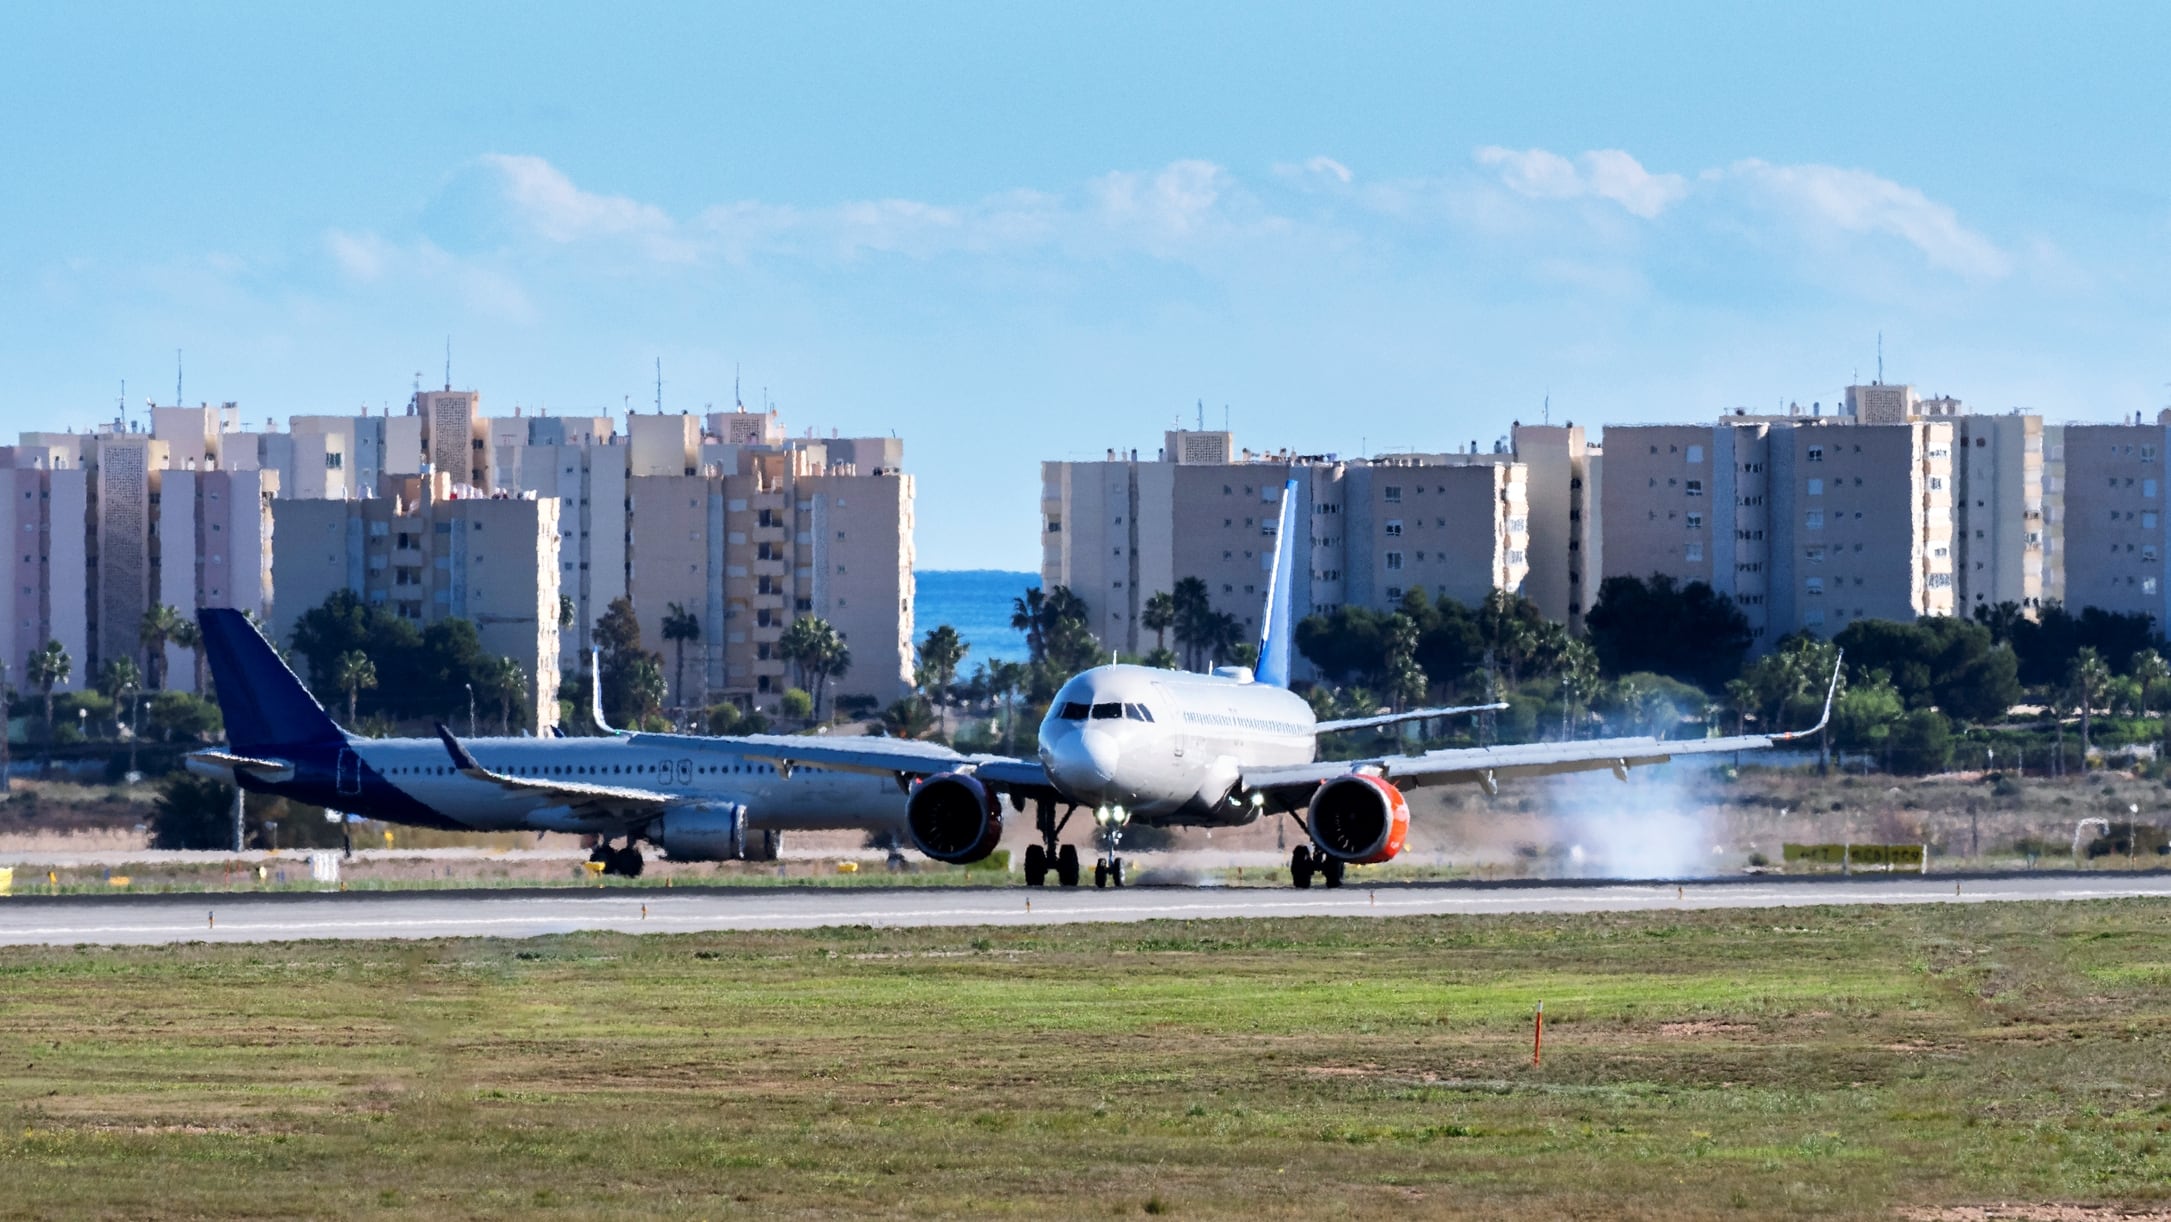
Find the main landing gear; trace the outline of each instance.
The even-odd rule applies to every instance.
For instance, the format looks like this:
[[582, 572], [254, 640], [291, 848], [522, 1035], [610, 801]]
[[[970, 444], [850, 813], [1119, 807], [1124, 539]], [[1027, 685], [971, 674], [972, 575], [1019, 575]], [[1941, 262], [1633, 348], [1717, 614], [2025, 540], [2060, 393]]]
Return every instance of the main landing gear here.
[[1059, 885], [1070, 888], [1079, 885], [1081, 872], [1079, 855], [1075, 846], [1059, 844], [1060, 833], [1069, 820], [1071, 811], [1067, 810], [1059, 822], [1055, 815], [1053, 802], [1040, 800], [1036, 805], [1036, 827], [1042, 842], [1028, 846], [1025, 854], [1024, 871], [1026, 885], [1033, 887], [1045, 886], [1050, 871], [1056, 874]]
[[619, 849], [612, 849], [607, 841], [600, 841], [591, 852], [589, 862], [603, 864], [603, 874], [635, 878], [641, 877], [645, 862], [642, 854], [630, 839]]
[[1299, 845], [1292, 851], [1291, 870], [1293, 885], [1299, 889], [1308, 889], [1316, 873], [1327, 888], [1340, 888], [1344, 882], [1345, 862], [1309, 845]]

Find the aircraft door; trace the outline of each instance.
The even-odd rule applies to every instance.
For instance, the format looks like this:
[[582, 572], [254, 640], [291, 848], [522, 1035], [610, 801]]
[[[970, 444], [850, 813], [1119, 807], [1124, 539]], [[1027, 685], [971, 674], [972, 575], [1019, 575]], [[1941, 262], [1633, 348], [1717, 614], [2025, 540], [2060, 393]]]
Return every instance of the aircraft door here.
[[349, 749], [342, 748], [337, 759], [335, 784], [338, 793], [342, 795], [354, 795], [360, 793], [360, 762], [356, 753]]
[[1177, 701], [1167, 687], [1155, 681], [1152, 685], [1156, 698], [1156, 707], [1162, 710], [1161, 719], [1167, 723], [1164, 732], [1171, 744], [1173, 755], [1178, 759], [1184, 758], [1186, 751], [1186, 733]]
[[676, 762], [677, 779], [682, 784], [690, 784], [693, 773], [691, 761], [687, 759], [682, 759]]

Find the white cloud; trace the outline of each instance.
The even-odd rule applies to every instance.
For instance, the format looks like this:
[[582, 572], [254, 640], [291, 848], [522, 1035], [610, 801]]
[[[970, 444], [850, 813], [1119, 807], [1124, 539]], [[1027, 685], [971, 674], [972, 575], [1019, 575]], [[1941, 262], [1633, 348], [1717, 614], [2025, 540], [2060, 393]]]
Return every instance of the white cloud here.
[[1604, 199], [1639, 217], [1652, 220], [1689, 193], [1688, 181], [1676, 174], [1651, 174], [1632, 156], [1620, 150], [1595, 150], [1580, 154], [1580, 163], [1543, 149], [1514, 150], [1489, 145], [1476, 151], [1478, 163], [1496, 168], [1504, 185], [1518, 194], [1537, 199]]
[[482, 262], [453, 255], [425, 239], [406, 244], [395, 243], [375, 233], [332, 230], [324, 236], [325, 248], [341, 275], [363, 285], [387, 284], [397, 288], [416, 284], [448, 292], [479, 313], [518, 322], [532, 321], [537, 311], [515, 278]]
[[1333, 158], [1318, 154], [1301, 163], [1278, 163], [1271, 168], [1277, 177], [1302, 185], [1331, 181], [1336, 185], [1347, 186], [1353, 181], [1353, 175], [1347, 166]]
[[1631, 154], [1618, 150], [1589, 150], [1572, 159], [1543, 149], [1514, 150], [1489, 145], [1475, 151], [1478, 163], [1493, 170], [1506, 190], [1525, 198], [1541, 200], [1608, 200], [1637, 217], [1652, 221], [1694, 194], [1722, 201], [1730, 198], [1753, 227], [1778, 218], [1799, 233], [1812, 238], [1871, 237], [1895, 238], [1913, 247], [1934, 267], [1974, 279], [1995, 279], [2009, 274], [2013, 260], [1992, 241], [1961, 223], [1955, 210], [1914, 189], [1865, 171], [1816, 164], [1778, 165], [1753, 158], [1700, 172], [1692, 180], [1679, 174], [1651, 174]]
[[685, 261], [695, 253], [680, 235], [677, 223], [661, 208], [625, 197], [591, 193], [578, 188], [567, 175], [543, 158], [529, 155], [487, 154], [480, 160], [500, 175], [507, 203], [540, 237], [562, 244], [599, 238], [628, 238], [640, 241], [653, 256], [670, 261]]
[[2011, 271], [2011, 259], [1995, 244], [1962, 224], [1953, 208], [1930, 199], [1921, 192], [1864, 171], [1821, 165], [1775, 165], [1753, 159], [1736, 162], [1725, 176], [1750, 185], [1769, 207], [1788, 213], [1815, 230], [1895, 237], [1915, 247], [1932, 265], [1975, 279], [1998, 279]]

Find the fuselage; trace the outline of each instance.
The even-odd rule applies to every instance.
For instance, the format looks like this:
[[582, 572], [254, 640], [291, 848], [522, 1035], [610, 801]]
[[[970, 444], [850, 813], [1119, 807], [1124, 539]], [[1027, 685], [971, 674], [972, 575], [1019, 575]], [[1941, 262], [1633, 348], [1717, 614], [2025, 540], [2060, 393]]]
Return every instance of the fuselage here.
[[[607, 738], [484, 738], [462, 741], [480, 764], [493, 772], [517, 779], [613, 787], [667, 793], [691, 803], [732, 802], [745, 805], [748, 827], [761, 830], [875, 829], [903, 826], [904, 796], [892, 779], [799, 766], [785, 774], [774, 765], [735, 753], [719, 743], [691, 752]], [[272, 777], [191, 757], [189, 769], [256, 791], [404, 825], [483, 831], [519, 830], [614, 834], [626, 828], [628, 820], [541, 790], [525, 790], [467, 776], [454, 767], [444, 744], [435, 739], [349, 739], [345, 742], [304, 745], [261, 752], [291, 766], [293, 775]]]
[[1206, 675], [1130, 665], [1108, 665], [1081, 672], [1060, 688], [1040, 729], [1040, 756], [1049, 776], [1064, 796], [1084, 806], [1119, 806], [1147, 822], [1216, 825], [1248, 823], [1259, 811], [1234, 791], [1249, 767], [1309, 763], [1317, 756], [1316, 718], [1308, 702], [1284, 688], [1253, 682], [1245, 671]]

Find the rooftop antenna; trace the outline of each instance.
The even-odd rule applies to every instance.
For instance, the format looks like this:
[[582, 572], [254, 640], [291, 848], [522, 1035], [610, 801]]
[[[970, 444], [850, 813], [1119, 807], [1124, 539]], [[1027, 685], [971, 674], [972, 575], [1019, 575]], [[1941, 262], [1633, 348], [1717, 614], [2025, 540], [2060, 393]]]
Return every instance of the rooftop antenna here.
[[420, 394], [420, 380], [423, 375], [421, 371], [415, 371], [413, 387], [414, 392], [418, 397]]
[[1877, 385], [1883, 385], [1884, 367], [1882, 345], [1882, 334], [1881, 329], [1877, 335]]
[[1544, 397], [1542, 412], [1542, 420], [1544, 424], [1549, 425], [1550, 421], [1550, 396], [1548, 390]]
[[176, 348], [176, 393], [174, 402], [177, 407], [183, 405], [183, 372], [182, 349]]
[[120, 383], [120, 396], [117, 411], [124, 424], [127, 417], [126, 382], [123, 378]]
[[663, 381], [661, 371], [660, 355], [655, 360], [656, 385], [655, 398], [656, 411], [660, 415], [663, 411]]
[[741, 392], [741, 375], [739, 363], [735, 362], [734, 369], [734, 402], [736, 410], [744, 412], [743, 396]]
[[1203, 399], [1196, 400], [1197, 420], [1197, 429], [1202, 432], [1204, 431], [1203, 413]]
[[1224, 405], [1224, 432], [1230, 431], [1230, 410], [1229, 406], [1226, 402]]
[[449, 393], [452, 389], [451, 362], [451, 337], [447, 334], [445, 346], [445, 357], [444, 390]]

